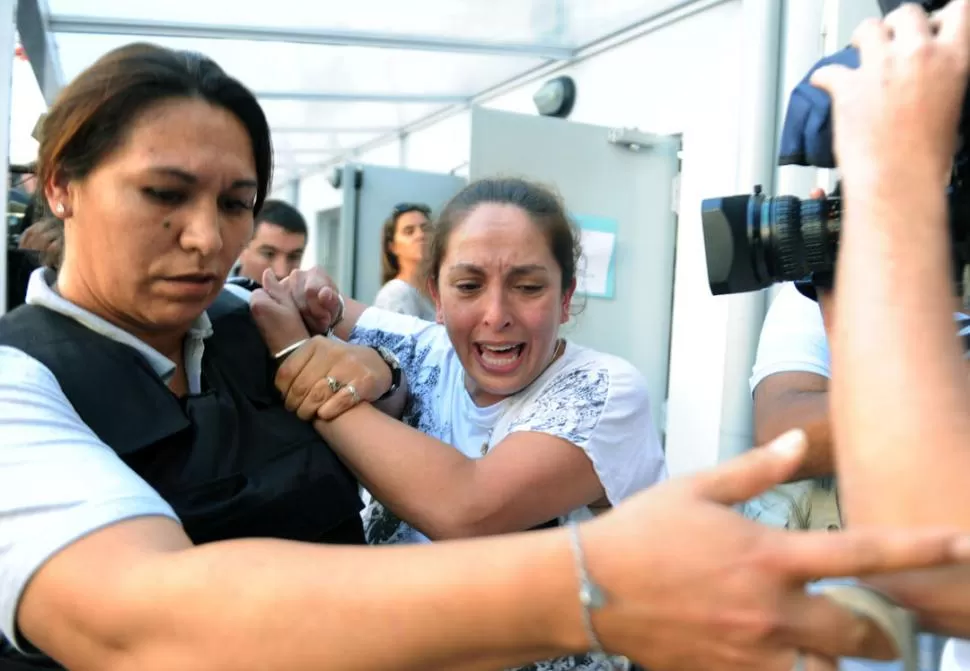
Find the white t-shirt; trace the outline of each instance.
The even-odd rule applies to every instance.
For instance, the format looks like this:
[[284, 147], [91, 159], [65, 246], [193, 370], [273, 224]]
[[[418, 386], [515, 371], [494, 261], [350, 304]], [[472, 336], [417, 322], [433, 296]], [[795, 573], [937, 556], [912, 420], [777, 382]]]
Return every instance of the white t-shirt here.
[[409, 315], [428, 321], [435, 321], [436, 313], [434, 304], [416, 288], [403, 280], [395, 278], [384, 284], [378, 292], [374, 300], [373, 306], [392, 312]]
[[770, 375], [783, 372], [807, 372], [831, 378], [831, 359], [821, 311], [817, 303], [803, 296], [793, 284], [787, 284], [782, 287], [770, 306], [762, 326], [754, 367], [749, 382], [752, 393], [761, 381]]
[[966, 640], [950, 640], [943, 653], [940, 667], [940, 671], [966, 671], [970, 670], [970, 641]]
[[[529, 431], [558, 436], [582, 449], [590, 459], [610, 503], [614, 505], [638, 491], [667, 478], [664, 454], [650, 413], [645, 379], [627, 361], [568, 342], [563, 354], [525, 390], [488, 407], [475, 406], [465, 388], [463, 368], [443, 326], [373, 308], [364, 311], [351, 336], [351, 343], [385, 346], [398, 357], [408, 380], [410, 399], [403, 418], [406, 423], [454, 447], [471, 459], [482, 458], [483, 444], [496, 445], [511, 433]], [[368, 540], [373, 543], [428, 542], [424, 536], [397, 519], [373, 500], [365, 512]], [[567, 519], [587, 519], [591, 513], [585, 507], [566, 514]]]
[[[37, 570], [62, 549], [98, 529], [128, 519], [145, 516], [177, 517], [168, 503], [117, 456], [83, 421], [69, 402], [54, 375], [45, 365], [18, 349], [0, 345], [0, 537], [0, 649], [4, 639], [17, 642], [15, 617], [22, 592]], [[162, 380], [167, 380], [174, 373], [175, 364], [149, 346], [98, 317], [64, 300], [50, 288], [42, 268], [31, 274], [26, 297], [27, 304], [40, 305], [70, 317], [94, 331], [138, 350]], [[187, 378], [194, 393], [200, 388], [202, 353], [212, 326], [204, 313], [187, 335], [185, 349]]]
[[[483, 446], [492, 447], [513, 432], [540, 432], [562, 438], [586, 452], [612, 505], [643, 489], [667, 478], [665, 459], [650, 413], [645, 380], [632, 365], [619, 358], [568, 343], [562, 355], [526, 389], [489, 407], [476, 407], [465, 388], [463, 368], [443, 326], [371, 307], [363, 313], [350, 337], [353, 343], [387, 347], [397, 356], [406, 375], [410, 394], [403, 421], [454, 447], [472, 460], [483, 457]], [[378, 502], [370, 499], [364, 512], [365, 529], [369, 543], [428, 543], [427, 537], [398, 519]], [[536, 662], [520, 671], [596, 671], [605, 668], [600, 660], [584, 655]], [[568, 513], [560, 519], [589, 519], [591, 512], [585, 507]], [[625, 668], [623, 660], [616, 658], [616, 668]]]
[[[817, 303], [802, 295], [793, 284], [787, 284], [782, 287], [770, 306], [762, 326], [754, 367], [749, 382], [752, 393], [758, 384], [768, 376], [782, 372], [809, 372], [831, 379], [831, 358], [821, 311]], [[959, 335], [963, 337], [967, 356], [970, 357], [970, 316], [957, 312], [954, 316]]]

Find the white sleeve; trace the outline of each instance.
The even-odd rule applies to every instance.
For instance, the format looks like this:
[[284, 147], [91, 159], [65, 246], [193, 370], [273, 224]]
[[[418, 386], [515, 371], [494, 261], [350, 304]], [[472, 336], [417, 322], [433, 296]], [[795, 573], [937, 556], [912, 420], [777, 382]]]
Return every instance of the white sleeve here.
[[444, 358], [453, 350], [445, 328], [439, 324], [408, 315], [400, 314], [374, 307], [369, 307], [362, 313], [351, 333], [348, 341], [353, 344], [371, 346], [382, 346], [393, 352], [398, 359], [407, 379], [411, 381], [418, 379], [421, 370], [427, 361], [439, 361]]
[[667, 475], [664, 455], [650, 411], [646, 381], [634, 367], [623, 360], [606, 356], [601, 360], [589, 360], [561, 371], [544, 386], [533, 405], [510, 425], [509, 432], [526, 431], [543, 433], [561, 438], [584, 450], [591, 461], [611, 504], [615, 505], [636, 492], [665, 479]]
[[771, 304], [763, 324], [758, 345], [756, 359], [749, 382], [752, 393], [758, 384], [768, 376], [782, 372], [804, 372], [813, 373], [827, 378], [831, 377], [830, 354], [821, 311], [817, 303], [801, 295], [793, 284], [784, 285]]
[[951, 639], [947, 643], [943, 653], [940, 666], [940, 671], [970, 671], [970, 640], [961, 640]]
[[416, 294], [405, 284], [393, 280], [384, 285], [378, 292], [374, 300], [373, 307], [380, 308], [395, 313], [416, 316], [421, 313], [416, 301]]
[[82, 421], [64, 394], [50, 369], [18, 349], [0, 346], [0, 523], [0, 634], [16, 644], [16, 612], [22, 592], [36, 571], [53, 555], [76, 540], [100, 528], [129, 518], [154, 515], [177, 519], [173, 510], [153, 489], [133, 472]]

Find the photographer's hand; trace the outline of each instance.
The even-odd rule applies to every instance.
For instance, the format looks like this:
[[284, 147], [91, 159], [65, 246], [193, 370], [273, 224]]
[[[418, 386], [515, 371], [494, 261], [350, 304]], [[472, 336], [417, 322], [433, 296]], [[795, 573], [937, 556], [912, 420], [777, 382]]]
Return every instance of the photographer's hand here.
[[[930, 17], [916, 3], [906, 3], [882, 20], [871, 19], [861, 24], [853, 36], [853, 44], [859, 49], [861, 64], [858, 69], [830, 66], [817, 70], [812, 79], [813, 84], [828, 91], [832, 95], [835, 123], [835, 149], [843, 176], [844, 187], [850, 193], [863, 183], [877, 182], [882, 174], [928, 180], [942, 187], [949, 171], [956, 144], [958, 123], [965, 91], [970, 57], [970, 26], [967, 0], [955, 0]], [[885, 184], [897, 190], [901, 183]]]

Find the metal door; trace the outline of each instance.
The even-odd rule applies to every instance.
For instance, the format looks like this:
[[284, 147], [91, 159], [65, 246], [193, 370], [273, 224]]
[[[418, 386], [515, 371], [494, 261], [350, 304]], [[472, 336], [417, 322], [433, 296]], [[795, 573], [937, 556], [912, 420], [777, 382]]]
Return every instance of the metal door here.
[[339, 187], [343, 189], [343, 205], [341, 209], [340, 230], [338, 235], [342, 261], [339, 271], [333, 274], [339, 281], [341, 289], [356, 299], [368, 304], [372, 302], [381, 285], [382, 226], [396, 204], [404, 202], [428, 204], [435, 213], [467, 182], [464, 178], [453, 175], [358, 164], [352, 164], [344, 167]]
[[647, 377], [653, 415], [658, 427], [663, 427], [663, 407], [667, 391], [676, 235], [675, 192], [678, 181], [680, 140], [676, 137], [652, 135], [634, 130], [618, 130], [557, 119], [474, 108], [472, 112], [470, 179], [496, 175], [523, 176], [558, 188], [568, 209], [587, 230], [590, 240], [604, 240], [603, 233], [615, 236], [611, 291], [576, 298], [575, 304], [583, 310], [566, 326], [565, 335], [576, 342], [629, 360]]

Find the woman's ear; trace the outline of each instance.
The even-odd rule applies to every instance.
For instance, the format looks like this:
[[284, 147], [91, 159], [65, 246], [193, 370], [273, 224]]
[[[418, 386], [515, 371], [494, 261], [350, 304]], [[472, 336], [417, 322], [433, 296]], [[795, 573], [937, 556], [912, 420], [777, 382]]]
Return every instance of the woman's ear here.
[[65, 178], [62, 172], [58, 171], [47, 182], [44, 187], [44, 195], [47, 201], [48, 207], [55, 217], [62, 220], [69, 218], [73, 214], [72, 201], [73, 190], [71, 186], [71, 182]]
[[570, 319], [570, 314], [571, 302], [577, 286], [577, 282], [575, 277], [563, 293], [562, 299], [560, 324], [564, 324]]
[[440, 293], [437, 285], [433, 278], [429, 277], [426, 282], [426, 289], [427, 293], [432, 299], [435, 305], [437, 323], [444, 324], [444, 318]]

